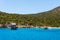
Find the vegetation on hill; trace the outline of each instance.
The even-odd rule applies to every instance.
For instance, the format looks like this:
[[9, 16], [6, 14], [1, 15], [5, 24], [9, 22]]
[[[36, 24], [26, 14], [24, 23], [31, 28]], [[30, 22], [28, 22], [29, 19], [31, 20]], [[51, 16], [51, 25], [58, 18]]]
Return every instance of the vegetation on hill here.
[[27, 25], [40, 26], [50, 26], [55, 27], [53, 26], [58, 27], [60, 27], [60, 7], [58, 7], [54, 9], [49, 11], [40, 13], [34, 14], [28, 14], [24, 15], [20, 14], [10, 14], [5, 12], [1, 12], [0, 10], [0, 24], [6, 23], [5, 24], [7, 23], [8, 24], [11, 22], [15, 22], [20, 25]]

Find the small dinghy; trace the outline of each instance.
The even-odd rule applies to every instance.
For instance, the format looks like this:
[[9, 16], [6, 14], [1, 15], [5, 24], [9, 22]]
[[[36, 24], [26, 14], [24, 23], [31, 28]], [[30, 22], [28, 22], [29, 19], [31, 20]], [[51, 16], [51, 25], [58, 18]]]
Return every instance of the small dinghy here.
[[46, 26], [44, 29], [48, 29]]

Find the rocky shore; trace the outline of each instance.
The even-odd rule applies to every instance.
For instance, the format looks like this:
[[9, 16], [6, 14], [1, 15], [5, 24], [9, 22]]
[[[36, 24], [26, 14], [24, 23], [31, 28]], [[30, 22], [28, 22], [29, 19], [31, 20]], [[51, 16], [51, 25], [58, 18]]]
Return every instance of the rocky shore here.
[[[60, 27], [56, 27], [44, 26], [38, 26], [26, 25], [15, 25], [15, 27], [20, 28], [44, 28], [48, 29], [46, 28], [51, 29], [58, 29], [56, 28], [60, 29]], [[11, 24], [0, 24], [0, 28], [11, 28]], [[13, 26], [12, 25], [12, 27], [13, 27]]]

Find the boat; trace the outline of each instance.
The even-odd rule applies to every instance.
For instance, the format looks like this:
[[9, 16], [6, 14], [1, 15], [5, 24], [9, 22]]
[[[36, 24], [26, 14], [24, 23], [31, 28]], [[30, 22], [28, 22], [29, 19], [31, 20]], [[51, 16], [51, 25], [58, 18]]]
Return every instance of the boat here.
[[16, 23], [11, 23], [11, 27], [10, 25], [11, 29], [11, 30], [15, 30], [19, 27], [16, 27]]

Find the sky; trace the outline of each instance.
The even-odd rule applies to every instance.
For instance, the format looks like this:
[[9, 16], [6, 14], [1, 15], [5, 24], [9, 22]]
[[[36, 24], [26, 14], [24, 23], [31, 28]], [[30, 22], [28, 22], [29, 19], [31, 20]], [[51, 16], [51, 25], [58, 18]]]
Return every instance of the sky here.
[[32, 14], [42, 12], [50, 10], [56, 7], [60, 6], [60, 0], [0, 0], [0, 11], [9, 13], [13, 13], [24, 14]]

